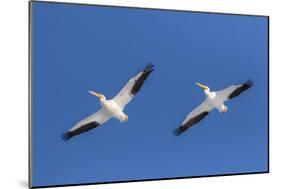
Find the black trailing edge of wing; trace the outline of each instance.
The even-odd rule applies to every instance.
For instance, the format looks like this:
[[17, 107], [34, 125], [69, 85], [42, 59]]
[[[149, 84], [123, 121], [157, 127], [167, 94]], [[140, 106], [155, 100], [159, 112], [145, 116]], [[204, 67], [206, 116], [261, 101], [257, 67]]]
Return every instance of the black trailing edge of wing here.
[[175, 129], [173, 133], [174, 133], [175, 136], [179, 136], [180, 135], [192, 126], [199, 122], [200, 121], [208, 115], [209, 113], [210, 112], [207, 111], [203, 112], [200, 114], [194, 117], [187, 121], [187, 123], [186, 123], [183, 125], [182, 125], [176, 129]]
[[134, 95], [136, 95], [139, 91], [143, 85], [144, 82], [150, 74], [154, 69], [154, 65], [151, 63], [149, 63], [149, 65], [148, 63], [142, 72], [141, 76], [136, 80], [134, 85], [131, 90], [131, 93]]
[[253, 86], [253, 81], [251, 80], [249, 80], [243, 84], [241, 84], [243, 85], [237, 88], [230, 94], [228, 98], [231, 99], [238, 96], [243, 92]]
[[65, 141], [67, 141], [71, 138], [77, 135], [87, 132], [92, 129], [93, 129], [99, 126], [100, 124], [97, 122], [96, 121], [83, 125], [80, 127], [72, 131], [69, 131], [65, 133], [62, 135], [62, 139]]

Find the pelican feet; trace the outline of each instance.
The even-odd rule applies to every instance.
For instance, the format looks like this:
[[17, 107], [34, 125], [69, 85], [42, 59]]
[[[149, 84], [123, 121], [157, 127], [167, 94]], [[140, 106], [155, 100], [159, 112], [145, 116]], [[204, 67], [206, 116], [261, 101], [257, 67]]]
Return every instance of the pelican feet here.
[[128, 121], [128, 116], [127, 115], [123, 115], [121, 118], [121, 122], [125, 122]]
[[227, 106], [223, 106], [222, 109], [222, 113], [226, 113], [228, 110]]

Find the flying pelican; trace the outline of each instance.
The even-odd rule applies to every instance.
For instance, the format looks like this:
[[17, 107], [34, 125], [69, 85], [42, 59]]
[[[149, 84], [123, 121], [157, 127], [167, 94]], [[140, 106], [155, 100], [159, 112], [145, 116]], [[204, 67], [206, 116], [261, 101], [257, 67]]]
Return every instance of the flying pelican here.
[[211, 110], [215, 108], [221, 113], [225, 113], [228, 109], [224, 102], [233, 98], [239, 95], [244, 91], [250, 88], [253, 84], [252, 80], [248, 80], [248, 81], [242, 84], [238, 85], [232, 85], [222, 90], [218, 91], [210, 91], [209, 87], [204, 85], [197, 82], [196, 83], [197, 85], [203, 89], [206, 97], [205, 99], [198, 107], [188, 114], [182, 123], [181, 126], [174, 130], [174, 135], [178, 136], [195, 124], [197, 123], [207, 116]]
[[96, 128], [104, 123], [108, 120], [113, 117], [117, 119], [121, 122], [125, 122], [128, 120], [128, 116], [123, 111], [125, 107], [134, 97], [138, 93], [142, 86], [143, 86], [144, 82], [153, 70], [154, 64], [147, 64], [145, 68], [134, 77], [129, 80], [128, 82], [116, 96], [112, 99], [107, 100], [103, 94], [98, 93], [94, 91], [88, 91], [90, 94], [99, 98], [101, 107], [100, 110], [93, 114], [78, 122], [68, 131], [62, 135], [62, 140], [68, 140], [73, 137], [80, 134], [88, 131], [92, 129]]

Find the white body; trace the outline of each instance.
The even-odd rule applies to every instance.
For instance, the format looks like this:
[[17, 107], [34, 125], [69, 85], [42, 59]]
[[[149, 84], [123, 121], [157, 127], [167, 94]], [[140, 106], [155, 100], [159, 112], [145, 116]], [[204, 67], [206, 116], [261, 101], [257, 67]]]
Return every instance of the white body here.
[[110, 99], [112, 100], [101, 100], [101, 107], [110, 115], [111, 115], [117, 119], [121, 122], [124, 122], [128, 120], [128, 116], [123, 112], [123, 108], [118, 105], [119, 104], [115, 102], [114, 99]]
[[214, 92], [205, 91], [206, 98], [204, 102], [206, 102], [204, 103], [212, 109], [215, 108], [220, 112], [223, 113], [227, 111], [227, 106], [223, 104], [225, 100], [220, 98], [217, 94], [218, 93]]

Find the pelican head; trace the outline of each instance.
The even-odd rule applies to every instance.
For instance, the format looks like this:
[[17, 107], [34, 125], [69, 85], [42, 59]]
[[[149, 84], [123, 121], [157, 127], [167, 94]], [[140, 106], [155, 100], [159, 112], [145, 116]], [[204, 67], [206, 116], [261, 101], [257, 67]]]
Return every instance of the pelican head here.
[[201, 84], [198, 82], [196, 82], [196, 86], [197, 85], [203, 89], [205, 93], [210, 91], [209, 87], [205, 85]]
[[106, 100], [106, 97], [102, 94], [92, 91], [88, 91], [90, 94], [97, 97], [101, 100]]

